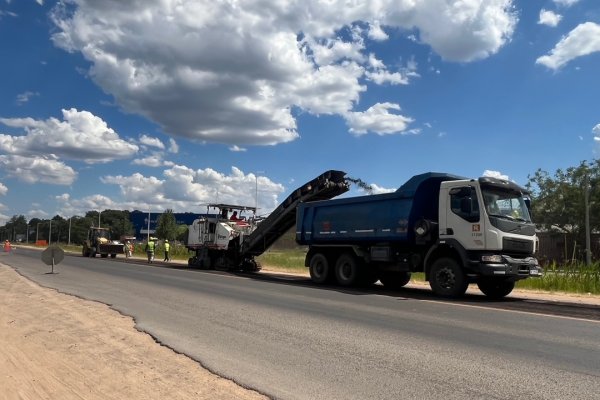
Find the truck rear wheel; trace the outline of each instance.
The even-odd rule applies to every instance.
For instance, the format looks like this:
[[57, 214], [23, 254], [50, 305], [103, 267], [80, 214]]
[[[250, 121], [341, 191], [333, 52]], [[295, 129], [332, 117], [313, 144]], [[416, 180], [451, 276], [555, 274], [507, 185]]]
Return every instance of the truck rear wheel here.
[[482, 292], [488, 297], [492, 299], [499, 299], [504, 297], [511, 293], [515, 285], [515, 281], [509, 281], [500, 279], [486, 278], [480, 278], [477, 283], [480, 290]]
[[361, 266], [358, 260], [352, 255], [348, 253], [343, 253], [338, 259], [335, 266], [335, 274], [337, 282], [342, 286], [351, 286], [357, 284], [360, 280]]
[[403, 287], [409, 283], [411, 276], [411, 272], [382, 272], [379, 278], [381, 282], [386, 288], [393, 289], [399, 289]]
[[459, 264], [453, 258], [440, 258], [433, 263], [429, 276], [430, 285], [434, 293], [440, 296], [453, 298], [462, 296], [466, 291], [468, 284], [466, 277]]
[[324, 283], [328, 281], [331, 273], [328, 259], [321, 253], [316, 253], [311, 257], [309, 265], [309, 269], [311, 280], [316, 283], [320, 284]]

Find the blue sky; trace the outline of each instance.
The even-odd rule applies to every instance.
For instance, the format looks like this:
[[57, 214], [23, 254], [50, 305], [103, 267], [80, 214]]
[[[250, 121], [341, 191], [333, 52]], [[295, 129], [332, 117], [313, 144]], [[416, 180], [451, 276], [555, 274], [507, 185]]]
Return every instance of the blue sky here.
[[183, 1], [0, 0], [0, 223], [14, 215], [48, 218], [58, 214], [66, 218], [93, 210], [115, 209], [201, 212], [209, 201], [257, 205], [263, 214], [272, 209], [294, 188], [328, 169], [341, 170], [374, 186], [375, 193], [394, 190], [413, 175], [429, 171], [447, 172], [470, 177], [486, 175], [503, 176], [523, 185], [538, 168], [551, 172], [599, 157], [600, 139], [600, 2], [593, 0], [386, 0], [358, 2], [303, 0]]

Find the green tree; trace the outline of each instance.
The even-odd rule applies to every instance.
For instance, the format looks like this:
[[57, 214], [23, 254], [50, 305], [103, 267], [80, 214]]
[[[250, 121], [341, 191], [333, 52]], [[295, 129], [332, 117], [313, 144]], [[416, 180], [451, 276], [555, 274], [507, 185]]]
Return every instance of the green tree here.
[[168, 209], [159, 216], [157, 223], [156, 234], [159, 238], [164, 239], [173, 240], [177, 238], [178, 232], [178, 228], [174, 214], [172, 209]]
[[98, 226], [99, 222], [101, 227], [110, 228], [113, 239], [118, 239], [124, 235], [130, 235], [133, 233], [134, 229], [129, 216], [129, 211], [113, 210], [108, 209], [108, 210], [101, 211], [99, 216], [98, 211], [88, 211], [85, 216], [90, 220], [91, 224], [90, 226]]
[[552, 177], [548, 172], [538, 169], [533, 176], [529, 176], [528, 188], [532, 195], [532, 210], [533, 218], [537, 225], [546, 230], [557, 230], [570, 233], [578, 242], [583, 243], [585, 238], [585, 191], [589, 189], [590, 223], [591, 231], [600, 231], [600, 160], [595, 160], [589, 163], [583, 160], [578, 167], [570, 167], [565, 170], [558, 169]]

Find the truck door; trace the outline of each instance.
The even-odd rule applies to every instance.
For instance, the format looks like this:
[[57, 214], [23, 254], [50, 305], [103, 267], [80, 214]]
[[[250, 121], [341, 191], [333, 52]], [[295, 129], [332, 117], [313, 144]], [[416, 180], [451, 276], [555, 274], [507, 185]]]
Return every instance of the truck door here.
[[[481, 218], [479, 203], [476, 187], [468, 185], [453, 187], [446, 191], [441, 191], [440, 194], [445, 194], [446, 198], [440, 205], [445, 203], [446, 207], [445, 211], [446, 219], [445, 229], [440, 231], [440, 239], [448, 238], [452, 238], [458, 241], [465, 249], [470, 250], [483, 249], [485, 245], [484, 238], [484, 229], [483, 222]], [[439, 211], [444, 213], [444, 210]]]

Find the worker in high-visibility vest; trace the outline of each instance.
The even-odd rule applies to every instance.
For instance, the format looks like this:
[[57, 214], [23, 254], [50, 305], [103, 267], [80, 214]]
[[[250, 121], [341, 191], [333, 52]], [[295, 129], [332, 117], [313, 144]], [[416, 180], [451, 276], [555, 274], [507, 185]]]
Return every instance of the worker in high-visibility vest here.
[[170, 244], [168, 240], [165, 240], [164, 243], [164, 260], [162, 260], [166, 262], [170, 261], [169, 253], [170, 249]]
[[150, 238], [146, 245], [145, 251], [146, 249], [148, 259], [148, 263], [152, 263], [154, 259], [155, 244], [153, 238]]
[[11, 244], [9, 240], [7, 240], [9, 239], [5, 240], [4, 245], [4, 252], [10, 252], [11, 250]]

